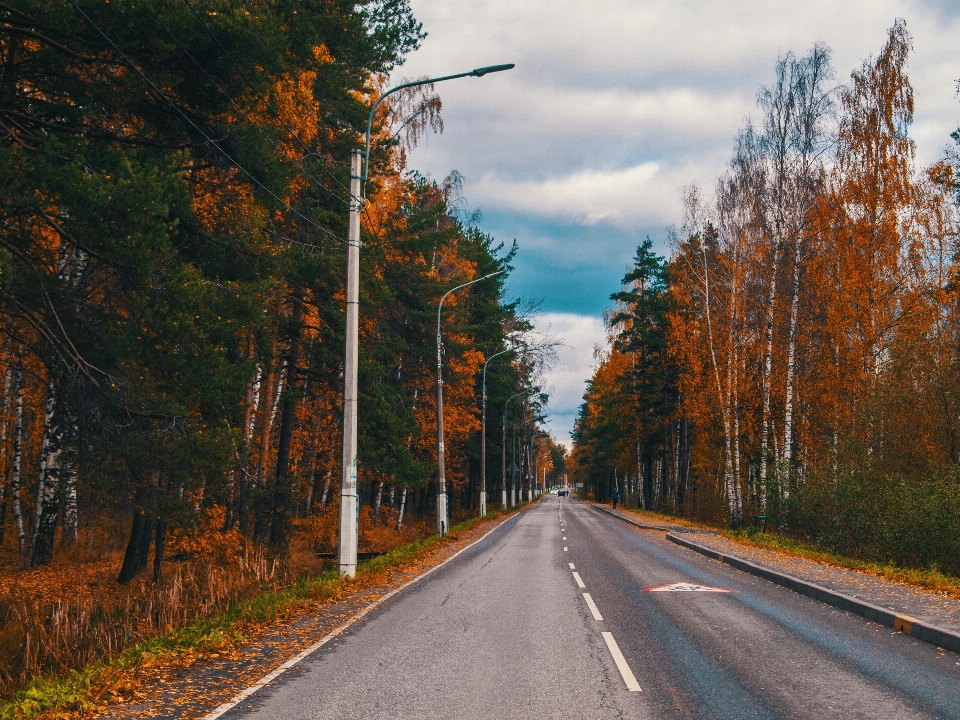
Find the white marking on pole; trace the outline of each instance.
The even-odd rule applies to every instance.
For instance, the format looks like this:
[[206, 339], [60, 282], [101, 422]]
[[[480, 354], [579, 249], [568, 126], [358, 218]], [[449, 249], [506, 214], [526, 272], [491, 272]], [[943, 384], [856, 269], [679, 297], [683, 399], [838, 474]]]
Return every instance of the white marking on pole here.
[[634, 692], [640, 692], [642, 691], [637, 681], [619, 648], [611, 632], [605, 631], [601, 633], [614, 660], [629, 691]]
[[583, 596], [595, 620], [602, 621], [602, 616], [601, 616], [597, 607], [589, 593], [583, 593]]
[[577, 572], [573, 572], [572, 574], [580, 589], [582, 589], [586, 587], [582, 580]]
[[574, 564], [572, 563], [568, 563], [569, 566], [571, 570], [574, 570], [575, 568]]
[[370, 612], [395, 595], [417, 583], [449, 563], [515, 518], [519, 517], [519, 513], [504, 521], [436, 566], [374, 601], [349, 620], [300, 653], [292, 657], [261, 679], [203, 717], [203, 720], [215, 720], [285, 672], [340, 635]]

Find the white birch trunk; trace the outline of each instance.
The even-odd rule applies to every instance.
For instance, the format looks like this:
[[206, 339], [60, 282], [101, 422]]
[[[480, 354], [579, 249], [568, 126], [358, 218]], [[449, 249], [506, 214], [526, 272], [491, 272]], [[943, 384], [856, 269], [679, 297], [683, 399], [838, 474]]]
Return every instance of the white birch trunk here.
[[324, 486], [320, 504], [322, 508], [326, 506], [330, 488], [331, 471], [327, 470], [325, 477]]
[[[778, 266], [779, 262], [779, 243], [775, 240], [772, 261], [771, 277], [766, 312], [766, 344], [764, 352], [762, 392], [763, 390], [763, 399], [761, 441], [761, 457], [759, 482], [761, 487], [760, 495], [765, 501], [770, 429], [772, 356], [773, 350], [774, 320]], [[761, 509], [765, 506], [762, 502]]]
[[381, 478], [379, 481], [375, 498], [373, 521], [375, 523], [379, 520], [383, 489], [384, 485], [384, 482]]
[[35, 566], [49, 561], [52, 555], [53, 538], [56, 524], [56, 499], [61, 470], [61, 463], [63, 451], [63, 429], [57, 421], [56, 386], [53, 370], [50, 370], [47, 385], [47, 397], [45, 405], [44, 426], [41, 448], [40, 470], [37, 483], [34, 525], [31, 546], [31, 565]]
[[788, 333], [788, 351], [783, 451], [778, 474], [778, 483], [789, 492], [789, 486], [792, 457], [793, 432], [794, 393], [798, 305], [800, 282], [800, 268], [802, 248], [802, 238], [798, 235], [796, 239], [796, 246], [792, 282], [791, 310]]
[[17, 532], [19, 552], [22, 559], [26, 557], [26, 535], [23, 517], [20, 492], [23, 443], [23, 404], [22, 381], [22, 367], [18, 359], [14, 375], [14, 394], [15, 398], [11, 488], [11, 497], [12, 511]]
[[402, 490], [396, 529], [399, 531], [402, 525], [407, 495], [407, 487]]

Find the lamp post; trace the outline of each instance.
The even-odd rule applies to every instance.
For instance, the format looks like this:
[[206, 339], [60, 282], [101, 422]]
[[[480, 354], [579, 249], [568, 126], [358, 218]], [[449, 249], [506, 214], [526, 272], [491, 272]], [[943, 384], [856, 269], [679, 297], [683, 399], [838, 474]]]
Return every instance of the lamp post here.
[[502, 509], [507, 509], [507, 498], [506, 469], [506, 436], [507, 414], [509, 403], [515, 398], [539, 391], [539, 386], [525, 391], [515, 394], [508, 398], [505, 403], [502, 424]]
[[471, 76], [482, 77], [487, 74], [512, 69], [513, 63], [475, 69], [469, 72], [401, 84], [383, 93], [369, 112], [363, 156], [359, 150], [351, 151], [350, 168], [350, 189], [346, 284], [343, 428], [339, 545], [339, 573], [352, 578], [356, 573], [357, 555], [359, 504], [357, 494], [357, 395], [358, 373], [358, 308], [359, 286], [360, 210], [362, 201], [361, 182], [368, 179], [371, 128], [375, 113], [380, 103], [389, 95], [405, 88]]
[[442, 538], [446, 534], [448, 519], [445, 474], [445, 449], [444, 445], [442, 359], [441, 320], [441, 314], [443, 302], [451, 293], [505, 272], [501, 270], [460, 285], [446, 292], [442, 297], [438, 306], [437, 321], [437, 394], [438, 472], [437, 524], [439, 534]]
[[487, 500], [486, 487], [486, 444], [485, 440], [486, 428], [486, 407], [487, 403], [486, 382], [486, 373], [488, 364], [496, 357], [514, 351], [511, 349], [507, 349], [496, 353], [492, 355], [485, 361], [483, 369], [482, 394], [482, 420], [481, 443], [481, 479], [480, 502], [480, 518], [486, 515]]

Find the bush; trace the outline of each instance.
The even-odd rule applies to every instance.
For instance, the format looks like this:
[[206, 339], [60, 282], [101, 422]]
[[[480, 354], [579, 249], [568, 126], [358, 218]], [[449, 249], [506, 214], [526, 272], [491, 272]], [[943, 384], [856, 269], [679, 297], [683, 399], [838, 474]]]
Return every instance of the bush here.
[[780, 521], [787, 532], [842, 554], [913, 568], [937, 568], [950, 575], [960, 576], [960, 474], [956, 468], [932, 473], [915, 481], [909, 481], [901, 476], [877, 473], [865, 464], [847, 470], [814, 477], [782, 501]]

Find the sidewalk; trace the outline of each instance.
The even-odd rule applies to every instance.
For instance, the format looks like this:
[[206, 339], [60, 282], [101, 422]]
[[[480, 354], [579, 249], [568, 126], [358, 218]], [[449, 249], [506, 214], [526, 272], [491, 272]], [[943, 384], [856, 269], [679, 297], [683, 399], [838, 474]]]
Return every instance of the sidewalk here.
[[[623, 513], [595, 505], [597, 509], [643, 529], [667, 531], [667, 539], [718, 559], [742, 570], [764, 577], [764, 572], [782, 575], [787, 582], [774, 581], [833, 605], [846, 609], [934, 644], [954, 646], [960, 641], [960, 599], [946, 594], [884, 579], [868, 573], [830, 565], [736, 542], [709, 530], [698, 530], [672, 525], [654, 525], [645, 518], [627, 511]], [[845, 602], [846, 597], [868, 606], [866, 612]], [[874, 608], [896, 616], [889, 619], [875, 613]], [[943, 637], [935, 633], [938, 629], [954, 637]], [[790, 584], [791, 578], [800, 582]]]

